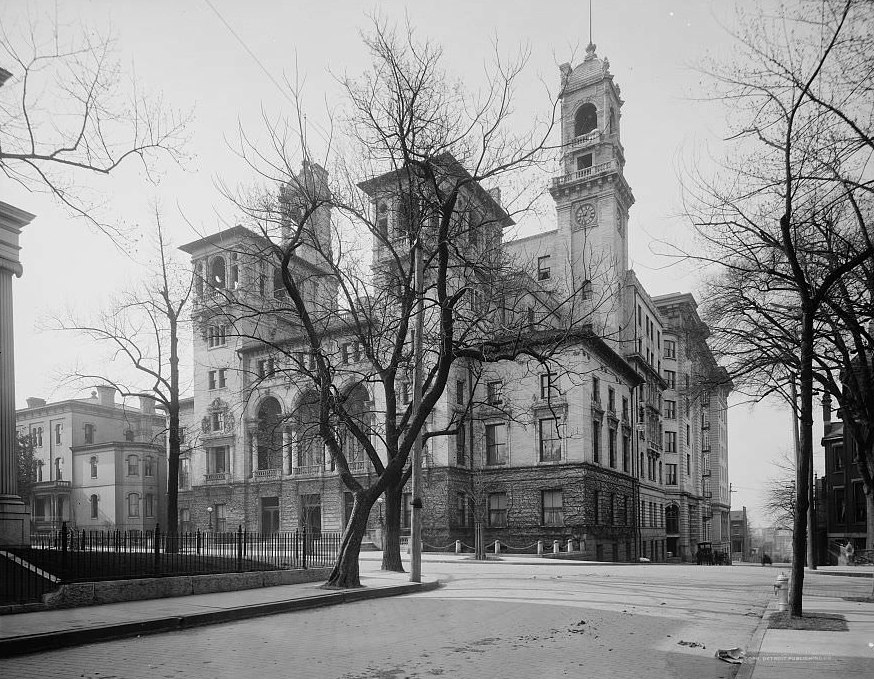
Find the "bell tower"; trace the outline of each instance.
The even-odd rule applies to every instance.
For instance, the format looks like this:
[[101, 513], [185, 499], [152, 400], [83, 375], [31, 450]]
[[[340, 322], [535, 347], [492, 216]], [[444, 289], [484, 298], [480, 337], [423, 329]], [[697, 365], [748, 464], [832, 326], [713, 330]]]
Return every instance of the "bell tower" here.
[[[568, 252], [568, 282], [573, 281], [577, 288], [584, 280], [591, 283], [593, 301], [600, 300], [599, 329], [608, 338], [618, 330], [621, 317], [621, 291], [628, 265], [628, 212], [635, 200], [623, 174], [625, 159], [621, 138], [621, 108], [624, 102], [609, 70], [609, 61], [596, 56], [596, 45], [589, 43], [584, 61], [574, 68], [567, 63], [561, 65], [561, 174], [552, 179], [550, 192], [556, 204], [558, 233]], [[615, 309], [607, 310], [609, 297]]]

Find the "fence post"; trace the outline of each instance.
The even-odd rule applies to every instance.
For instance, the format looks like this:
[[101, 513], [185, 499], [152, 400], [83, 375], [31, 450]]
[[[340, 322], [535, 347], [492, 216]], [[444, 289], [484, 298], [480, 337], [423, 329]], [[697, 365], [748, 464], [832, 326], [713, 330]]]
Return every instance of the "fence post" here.
[[153, 539], [154, 543], [153, 547], [154, 551], [154, 563], [157, 570], [159, 565], [160, 555], [160, 526], [156, 522]]
[[554, 554], [558, 554], [560, 550], [560, 543], [557, 539], [553, 541], [553, 552]]
[[201, 552], [201, 532], [198, 528], [198, 530], [196, 533], [196, 553], [199, 555]]
[[499, 540], [495, 540], [494, 547], [494, 551], [495, 555], [500, 555], [501, 545]]
[[573, 551], [573, 547], [574, 543], [573, 538], [568, 538], [567, 543], [567, 549], [568, 553], [574, 552]]
[[62, 561], [62, 565], [66, 566], [67, 562], [68, 540], [68, 532], [67, 524], [64, 520], [61, 527], [61, 541]]
[[542, 556], [544, 547], [543, 540], [538, 540], [537, 543], [537, 554], [538, 556]]
[[240, 572], [242, 571], [243, 545], [243, 536], [242, 525], [238, 524], [237, 539], [237, 571]]
[[308, 542], [308, 538], [306, 526], [304, 526], [302, 533], [303, 537], [302, 552], [302, 565], [303, 569], [307, 569]]
[[456, 554], [461, 554], [462, 552], [462, 545], [461, 540], [456, 540], [455, 543], [455, 550]]

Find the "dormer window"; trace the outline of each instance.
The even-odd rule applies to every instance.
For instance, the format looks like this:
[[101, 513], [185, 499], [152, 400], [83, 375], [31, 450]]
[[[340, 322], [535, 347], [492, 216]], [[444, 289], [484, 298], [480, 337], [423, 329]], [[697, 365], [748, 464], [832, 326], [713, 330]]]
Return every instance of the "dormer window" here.
[[585, 103], [576, 111], [574, 131], [576, 137], [582, 136], [598, 128], [597, 117], [597, 110], [593, 103]]

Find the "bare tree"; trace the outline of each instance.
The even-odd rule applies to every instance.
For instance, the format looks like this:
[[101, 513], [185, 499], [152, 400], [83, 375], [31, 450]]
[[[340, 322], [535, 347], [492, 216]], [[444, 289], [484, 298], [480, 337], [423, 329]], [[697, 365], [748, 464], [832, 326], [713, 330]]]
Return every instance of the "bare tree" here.
[[776, 470], [776, 475], [769, 477], [766, 482], [766, 493], [763, 508], [773, 526], [780, 529], [792, 530], [795, 515], [796, 497], [796, 464], [793, 457], [784, 451], [778, 460], [771, 461]]
[[862, 170], [871, 154], [870, 69], [857, 71], [854, 85], [848, 84], [847, 56], [865, 42], [856, 31], [856, 19], [870, 23], [870, 2], [851, 0], [817, 4], [819, 21], [805, 19], [803, 1], [774, 17], [763, 13], [751, 20], [737, 39], [737, 61], [715, 67], [710, 73], [717, 84], [719, 96], [731, 106], [737, 127], [732, 137], [735, 148], [720, 177], [696, 184], [690, 210], [702, 247], [695, 257], [719, 267], [711, 283], [707, 316], [723, 356], [730, 361], [733, 377], [746, 384], [758, 398], [776, 391], [788, 396], [792, 382], [799, 383], [800, 448], [796, 484], [796, 511], [793, 542], [794, 560], [790, 591], [791, 615], [801, 616], [813, 439], [813, 406], [815, 350], [826, 333], [828, 301], [841, 284], [873, 256], [870, 243], [860, 242], [859, 222], [839, 223], [830, 216], [872, 189]]
[[67, 378], [78, 383], [92, 383], [96, 380], [112, 385], [122, 397], [141, 397], [154, 400], [163, 407], [168, 419], [166, 435], [168, 447], [167, 532], [178, 532], [178, 498], [180, 455], [180, 398], [183, 388], [180, 367], [179, 345], [188, 324], [188, 304], [192, 290], [192, 281], [186, 270], [173, 261], [169, 244], [166, 239], [160, 213], [155, 209], [155, 246], [156, 260], [152, 278], [136, 288], [123, 293], [93, 321], [57, 318], [54, 324], [57, 329], [71, 331], [93, 340], [96, 344], [107, 348], [112, 363], [121, 358], [121, 366], [113, 372], [102, 370], [77, 370]]
[[114, 40], [85, 29], [68, 38], [57, 24], [49, 30], [35, 22], [16, 30], [0, 25], [0, 85], [6, 84], [0, 90], [0, 172], [29, 191], [48, 193], [73, 215], [83, 217], [102, 231], [115, 238], [121, 235], [118, 227], [99, 216], [99, 194], [83, 183], [88, 175], [109, 175], [136, 158], [150, 178], [160, 155], [180, 161], [190, 116], [168, 111], [159, 99], [145, 95], [135, 81], [125, 84], [126, 75], [119, 64]]
[[[260, 292], [273, 287], [273, 307], [223, 282], [209, 293], [221, 297], [209, 313], [227, 313], [236, 333], [259, 341], [243, 360], [250, 393], [275, 385], [278, 374], [300, 394], [284, 420], [295, 420], [293, 454], [308, 460], [318, 457], [321, 443], [355, 502], [328, 586], [359, 587], [358, 555], [372, 505], [385, 493], [387, 526], [383, 568], [400, 571], [399, 529], [401, 493], [410, 473], [409, 459], [417, 438], [436, 445], [443, 437], [458, 437], [465, 409], [447, 409], [443, 394], [467, 363], [479, 365], [515, 360], [524, 370], [573, 375], [575, 362], [555, 360], [570, 343], [593, 341], [620, 282], [608, 280], [607, 264], [590, 261], [591, 279], [550, 286], [542, 283], [506, 254], [501, 233], [543, 193], [528, 174], [552, 159], [547, 140], [554, 126], [556, 98], [549, 118], [523, 134], [512, 133], [513, 90], [526, 56], [498, 65], [484, 94], [470, 94], [442, 73], [440, 48], [417, 40], [410, 29], [399, 33], [376, 21], [366, 41], [374, 63], [361, 79], [341, 79], [348, 106], [328, 154], [331, 177], [315, 160], [305, 137], [302, 112], [293, 124], [270, 123], [270, 153], [244, 141], [242, 154], [268, 183], [253, 198], [235, 197], [250, 226], [249, 250], [240, 247], [239, 260], [260, 259]], [[421, 400], [414, 398], [416, 316], [422, 318]], [[502, 197], [495, 185], [514, 181], [522, 190]], [[303, 158], [303, 169], [296, 173], [293, 157]]]

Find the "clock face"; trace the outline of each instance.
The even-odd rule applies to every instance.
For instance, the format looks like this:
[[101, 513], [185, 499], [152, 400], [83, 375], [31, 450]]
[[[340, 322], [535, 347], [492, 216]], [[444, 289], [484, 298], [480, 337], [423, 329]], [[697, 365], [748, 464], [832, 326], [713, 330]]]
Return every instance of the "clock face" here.
[[575, 211], [575, 218], [578, 225], [583, 226], [590, 226], [594, 224], [596, 219], [596, 212], [594, 206], [590, 203], [584, 203], [577, 207]]

